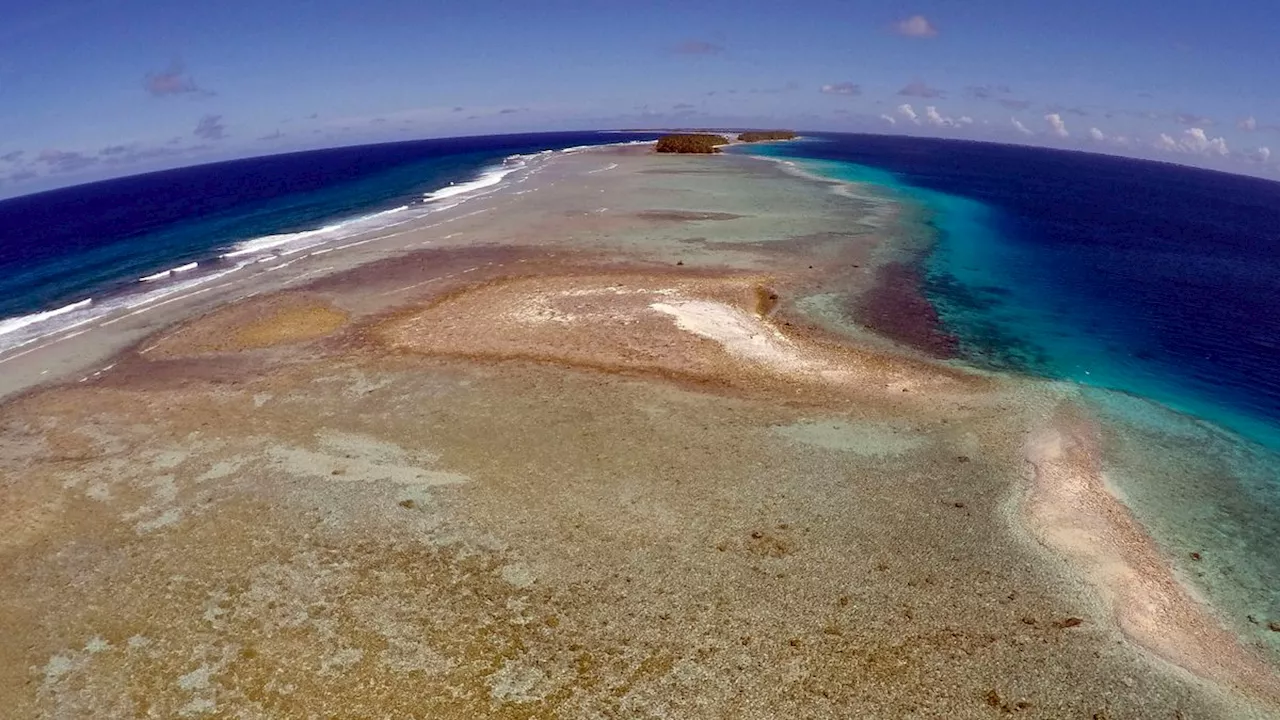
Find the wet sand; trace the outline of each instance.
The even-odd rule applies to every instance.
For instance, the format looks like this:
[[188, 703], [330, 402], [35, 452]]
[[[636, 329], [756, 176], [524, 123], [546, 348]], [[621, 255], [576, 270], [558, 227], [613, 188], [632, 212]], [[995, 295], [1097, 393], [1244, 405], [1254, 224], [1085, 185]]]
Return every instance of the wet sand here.
[[[926, 354], [934, 330], [925, 314], [899, 334], [868, 332], [858, 308], [886, 314], [885, 293], [897, 293], [889, 234], [864, 221], [887, 211], [744, 157], [656, 157], [632, 148], [558, 156], [525, 183], [458, 209], [453, 220], [302, 261], [9, 361], [0, 425], [0, 699], [12, 717], [709, 717], [1269, 717], [1280, 703], [1275, 667], [1231, 634], [1176, 580], [1160, 551], [1105, 486], [1095, 421], [1069, 388], [956, 368]], [[66, 381], [23, 389], [47, 370]]]

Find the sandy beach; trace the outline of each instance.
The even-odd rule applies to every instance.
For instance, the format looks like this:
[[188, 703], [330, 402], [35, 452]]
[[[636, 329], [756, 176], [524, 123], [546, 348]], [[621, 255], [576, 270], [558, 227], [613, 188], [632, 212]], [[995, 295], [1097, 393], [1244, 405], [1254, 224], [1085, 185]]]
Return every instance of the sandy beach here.
[[1171, 718], [1280, 717], [1277, 654], [1241, 638], [1178, 576], [1168, 557], [1108, 485], [1105, 425], [1070, 386], [965, 369], [949, 361], [955, 346], [913, 286], [910, 212], [747, 156], [670, 157], [633, 145], [549, 156], [495, 192], [387, 234], [265, 263], [135, 312], [125, 311], [0, 359], [0, 690], [7, 717], [794, 718], [894, 717]]

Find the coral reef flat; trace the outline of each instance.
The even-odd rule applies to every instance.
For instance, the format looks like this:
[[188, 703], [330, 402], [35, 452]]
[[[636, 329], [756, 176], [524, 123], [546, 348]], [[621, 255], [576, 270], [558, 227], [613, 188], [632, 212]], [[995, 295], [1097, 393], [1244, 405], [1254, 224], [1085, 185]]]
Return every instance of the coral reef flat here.
[[84, 333], [0, 366], [0, 625], [0, 701], [9, 717], [761, 718], [935, 717], [1118, 718], [1274, 717], [1280, 702], [1276, 657], [1240, 639], [1177, 579], [1163, 553], [1108, 487], [1101, 461], [1109, 428], [1073, 386], [966, 369], [948, 361], [948, 343], [900, 267], [905, 219], [893, 203], [833, 189], [748, 156], [659, 156], [643, 145], [553, 155], [511, 186], [420, 224]]

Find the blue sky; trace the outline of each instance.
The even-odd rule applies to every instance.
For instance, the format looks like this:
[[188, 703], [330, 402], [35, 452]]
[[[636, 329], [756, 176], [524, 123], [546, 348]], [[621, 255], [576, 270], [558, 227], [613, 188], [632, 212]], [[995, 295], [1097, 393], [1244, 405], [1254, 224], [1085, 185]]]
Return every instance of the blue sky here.
[[1213, 5], [1187, 0], [1075, 0], [1071, 3], [994, 0], [755, 2], [750, 0], [687, 2], [456, 0], [396, 0], [185, 3], [150, 0], [0, 0], [0, 196], [197, 162], [326, 146], [466, 134], [590, 128], [732, 125], [932, 135], [1058, 146], [1162, 159], [1280, 178], [1280, 99], [1274, 73], [1280, 66], [1280, 4], [1274, 0], [1233, 0]]

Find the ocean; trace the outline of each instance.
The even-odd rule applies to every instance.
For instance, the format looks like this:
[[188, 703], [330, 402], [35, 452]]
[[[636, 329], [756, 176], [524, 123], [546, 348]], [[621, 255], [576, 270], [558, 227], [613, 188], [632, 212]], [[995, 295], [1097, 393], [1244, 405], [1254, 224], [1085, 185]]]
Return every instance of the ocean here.
[[222, 277], [264, 258], [296, 253], [363, 234], [381, 232], [495, 190], [542, 154], [594, 145], [656, 139], [656, 133], [575, 132], [438, 139], [310, 151], [223, 162], [109, 180], [0, 201], [0, 354], [96, 319], [119, 308], [144, 305]]
[[[967, 364], [1076, 382], [1148, 398], [1280, 450], [1280, 183], [1160, 163], [1018, 146], [888, 136], [821, 134], [796, 142], [748, 146], [737, 150], [789, 160], [835, 180], [861, 183], [922, 210], [934, 239], [921, 264], [922, 290]], [[117, 179], [0, 201], [0, 354], [98, 317], [117, 307], [145, 304], [219, 277], [264, 258], [290, 254], [385, 230], [491, 191], [541, 153], [600, 144], [652, 140], [657, 133], [580, 132], [441, 139], [330, 149], [231, 161]]]
[[787, 162], [806, 172], [896, 200], [922, 220], [926, 250], [915, 259], [919, 287], [957, 351], [951, 362], [1071, 383], [1102, 427], [1105, 480], [1161, 547], [1180, 577], [1206, 597], [1224, 622], [1252, 644], [1280, 658], [1280, 636], [1258, 619], [1280, 617], [1280, 404], [1280, 183], [1173, 165], [1074, 152], [956, 141], [856, 135], [815, 135], [799, 141], [739, 149]]
[[1158, 401], [1280, 449], [1280, 183], [1181, 166], [1091, 154], [995, 144], [868, 135], [818, 135], [804, 141], [751, 148], [750, 152], [790, 159], [814, 173], [843, 181], [865, 183], [921, 209], [935, 236], [931, 252], [920, 259], [925, 293], [967, 363], [1117, 390]]

